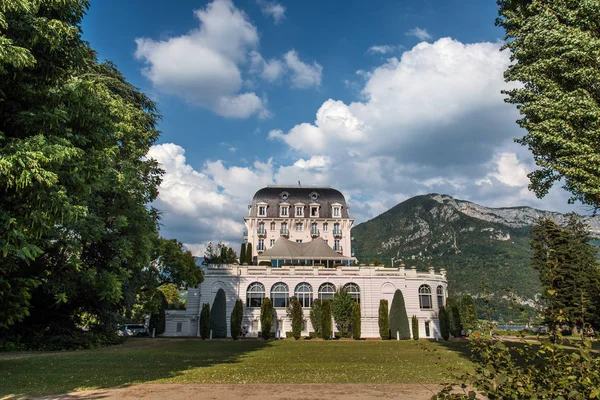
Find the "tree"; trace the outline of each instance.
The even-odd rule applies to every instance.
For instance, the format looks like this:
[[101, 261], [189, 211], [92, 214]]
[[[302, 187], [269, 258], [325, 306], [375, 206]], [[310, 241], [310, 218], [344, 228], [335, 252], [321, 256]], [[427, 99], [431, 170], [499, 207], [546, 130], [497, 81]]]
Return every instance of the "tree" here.
[[459, 337], [461, 333], [462, 327], [460, 316], [459, 305], [457, 300], [453, 297], [449, 297], [447, 300], [447, 308], [449, 316], [450, 322], [450, 333], [455, 337]]
[[226, 309], [226, 297], [225, 292], [222, 288], [217, 291], [211, 310], [211, 315], [210, 328], [212, 331], [212, 338], [223, 338], [227, 337]]
[[17, 338], [33, 347], [51, 337], [66, 340], [61, 346], [65, 348], [76, 344], [80, 335], [98, 334], [97, 338], [114, 336], [123, 313], [131, 317], [138, 297], [149, 300], [159, 285], [151, 277], [148, 268], [157, 252], [159, 211], [150, 206], [157, 195], [162, 173], [158, 163], [147, 154], [160, 135], [157, 126], [160, 116], [153, 101], [129, 83], [111, 62], [98, 62], [95, 52], [81, 37], [81, 22], [88, 6], [85, 0], [65, 0], [57, 2], [4, 1], [0, 7], [0, 192], [0, 336], [6, 340]]
[[347, 291], [341, 288], [334, 294], [334, 298], [332, 302], [332, 311], [336, 327], [343, 337], [347, 335], [351, 323], [354, 300], [348, 293]]
[[219, 242], [216, 247], [210, 241], [205, 251], [203, 265], [216, 264], [232, 264], [237, 263], [237, 256], [231, 247], [227, 247], [223, 242]]
[[303, 316], [302, 305], [295, 296], [294, 296], [289, 299], [287, 310], [287, 317], [291, 318], [292, 326], [292, 331], [294, 339], [296, 340], [300, 339], [301, 335], [302, 328], [303, 322]]
[[271, 332], [273, 325], [274, 315], [274, 311], [273, 304], [270, 298], [265, 297], [261, 306], [260, 318], [261, 326], [261, 336], [266, 340], [270, 339]]
[[250, 265], [254, 264], [253, 263], [252, 249], [252, 245], [251, 243], [247, 243], [246, 249], [246, 253], [245, 262], [246, 262]]
[[321, 299], [315, 299], [311, 305], [311, 309], [309, 314], [309, 318], [314, 331], [317, 335], [317, 337], [322, 337], [321, 333], [322, 331], [322, 324], [323, 302]]
[[388, 301], [381, 298], [379, 306], [379, 315], [378, 319], [379, 329], [379, 333], [382, 339], [386, 340], [390, 338], [389, 318], [388, 309]]
[[439, 316], [440, 332], [441, 336], [444, 340], [448, 340], [449, 339], [450, 331], [450, 319], [449, 314], [446, 308], [445, 307], [441, 307], [439, 312]]
[[157, 306], [154, 313], [152, 313], [150, 318], [149, 329], [151, 330], [156, 329], [155, 333], [158, 335], [165, 333], [166, 323], [166, 318], [165, 311], [167, 307], [167, 302], [165, 296], [161, 291], [157, 290], [154, 297]]
[[396, 290], [392, 302], [390, 310], [389, 322], [391, 334], [391, 337], [395, 339], [398, 333], [401, 340], [406, 340], [410, 339], [410, 332], [408, 318], [405, 305], [403, 294], [401, 290]]
[[418, 340], [419, 338], [419, 330], [418, 319], [415, 314], [414, 316], [413, 314], [411, 322], [412, 336], [414, 340]]
[[332, 329], [332, 311], [331, 300], [322, 300], [322, 311], [321, 318], [322, 316], [321, 329], [322, 329], [321, 333], [321, 337], [326, 340], [331, 339]]
[[597, 135], [600, 128], [600, 93], [596, 83], [600, 81], [600, 20], [594, 17], [600, 14], [600, 4], [596, 1], [555, 0], [551, 2], [540, 0], [498, 0], [499, 14], [496, 24], [505, 29], [506, 44], [502, 48], [510, 50], [512, 63], [505, 73], [505, 81], [521, 83], [516, 88], [504, 92], [509, 96], [506, 101], [517, 106], [522, 117], [517, 123], [528, 132], [516, 142], [529, 147], [539, 169], [529, 174], [531, 188], [539, 198], [545, 196], [554, 183], [562, 180], [565, 189], [573, 194], [571, 201], [579, 200], [597, 209], [600, 205], [600, 173], [597, 156], [600, 152], [600, 142]]
[[151, 271], [155, 277], [158, 285], [169, 283], [174, 284], [195, 287], [200, 284], [203, 280], [202, 270], [196, 264], [195, 258], [190, 251], [186, 249], [182, 243], [174, 239], [157, 238], [155, 244], [153, 261], [150, 263], [151, 267]]
[[245, 263], [247, 263], [246, 258], [246, 244], [245, 242], [241, 244], [240, 255], [239, 263], [243, 265]]
[[466, 330], [471, 330], [478, 326], [478, 320], [476, 306], [472, 296], [468, 295], [463, 295], [460, 299], [458, 306], [462, 328]]
[[230, 326], [231, 333], [231, 337], [235, 340], [237, 340], [240, 334], [242, 329], [243, 307], [243, 301], [239, 299], [235, 303], [235, 304], [231, 314], [231, 328]]
[[358, 303], [354, 302], [352, 312], [352, 318], [351, 323], [352, 335], [353, 339], [358, 340], [360, 340], [361, 336], [361, 311], [360, 306]]
[[210, 337], [210, 322], [211, 318], [210, 311], [210, 306], [208, 303], [204, 303], [201, 310], [200, 321], [200, 335], [203, 340]]
[[183, 303], [180, 298], [179, 291], [176, 285], [168, 283], [170, 284], [164, 284], [157, 288], [164, 294], [167, 303], [168, 309], [180, 309]]

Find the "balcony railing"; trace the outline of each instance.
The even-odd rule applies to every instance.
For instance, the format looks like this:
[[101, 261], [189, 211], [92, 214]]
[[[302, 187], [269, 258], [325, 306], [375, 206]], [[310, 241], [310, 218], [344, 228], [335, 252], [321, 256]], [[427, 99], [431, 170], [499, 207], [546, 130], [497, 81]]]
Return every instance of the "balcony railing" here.
[[318, 229], [314, 228], [312, 228], [311, 231], [311, 235], [312, 237], [316, 237], [320, 236], [320, 231]]
[[266, 234], [266, 229], [264, 228], [258, 228], [257, 231], [258, 236], [265, 236]]
[[289, 237], [289, 230], [286, 228], [281, 228], [280, 233], [281, 236]]
[[334, 237], [338, 237], [340, 238], [342, 237], [342, 233], [341, 229], [334, 229], [333, 231], [333, 235]]
[[343, 247], [341, 246], [335, 246], [334, 245], [333, 250], [339, 253], [342, 253], [343, 251]]

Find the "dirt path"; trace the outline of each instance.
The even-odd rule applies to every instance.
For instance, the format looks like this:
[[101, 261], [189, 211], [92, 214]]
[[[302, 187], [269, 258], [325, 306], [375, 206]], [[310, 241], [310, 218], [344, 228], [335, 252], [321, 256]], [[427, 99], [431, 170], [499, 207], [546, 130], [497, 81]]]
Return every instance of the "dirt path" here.
[[159, 400], [165, 399], [176, 400], [199, 399], [213, 400], [218, 399], [279, 400], [303, 399], [310, 400], [353, 400], [386, 399], [423, 400], [429, 399], [439, 389], [439, 385], [407, 384], [402, 385], [340, 384], [140, 384], [126, 387], [92, 390], [38, 398], [46, 400], [73, 400], [77, 399], [128, 400], [138, 399]]

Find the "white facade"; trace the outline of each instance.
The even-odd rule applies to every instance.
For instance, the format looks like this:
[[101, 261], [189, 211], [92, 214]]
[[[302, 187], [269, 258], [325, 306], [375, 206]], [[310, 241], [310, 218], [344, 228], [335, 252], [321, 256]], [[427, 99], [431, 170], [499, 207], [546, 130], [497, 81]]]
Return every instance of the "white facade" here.
[[[226, 295], [227, 307], [226, 316], [229, 336], [230, 332], [230, 316], [237, 298], [244, 300], [244, 316], [242, 324], [248, 332], [247, 336], [256, 337], [261, 329], [260, 324], [260, 307], [249, 307], [247, 290], [253, 283], [258, 283], [264, 287], [266, 297], [273, 298], [272, 289], [276, 284], [283, 283], [289, 288], [286, 298], [296, 295], [295, 290], [298, 285], [306, 283], [312, 288], [312, 299], [319, 298], [319, 288], [326, 284], [332, 284], [336, 289], [353, 283], [359, 290], [362, 318], [362, 338], [379, 338], [378, 313], [380, 299], [387, 299], [390, 307], [394, 293], [398, 289], [402, 291], [410, 324], [412, 315], [416, 315], [419, 321], [419, 334], [421, 338], [432, 338], [440, 337], [438, 313], [440, 302], [444, 303], [447, 296], [447, 282], [445, 270], [436, 273], [432, 270], [426, 273], [418, 272], [413, 268], [388, 268], [371, 266], [330, 268], [303, 266], [284, 268], [275, 268], [264, 266], [213, 265], [204, 268], [204, 281], [200, 286], [198, 294], [188, 295], [188, 310], [194, 310], [195, 315], [188, 315], [193, 320], [187, 326], [197, 323], [199, 311], [203, 303], [213, 304], [217, 291], [223, 289]], [[273, 330], [285, 338], [285, 332], [291, 331], [291, 322], [286, 315], [286, 308], [274, 308], [277, 316]], [[310, 307], [303, 307], [305, 323], [302, 333], [305, 337], [313, 330], [309, 318]], [[174, 326], [176, 318], [169, 316], [168, 327]], [[425, 292], [429, 287], [430, 294], [419, 294], [420, 289]], [[168, 328], [164, 335], [171, 335], [172, 328]]]

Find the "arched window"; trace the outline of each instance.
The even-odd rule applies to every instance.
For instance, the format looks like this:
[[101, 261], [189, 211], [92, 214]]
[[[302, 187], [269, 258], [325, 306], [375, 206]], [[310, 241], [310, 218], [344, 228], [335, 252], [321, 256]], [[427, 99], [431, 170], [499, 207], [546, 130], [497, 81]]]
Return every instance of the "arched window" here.
[[344, 286], [344, 290], [346, 290], [349, 295], [354, 299], [354, 301], [360, 304], [360, 289], [358, 285], [354, 283], [349, 283]]
[[319, 288], [318, 294], [318, 298], [321, 300], [333, 300], [334, 295], [336, 291], [336, 290], [335, 286], [331, 283], [323, 283]]
[[282, 282], [278, 282], [273, 285], [271, 289], [271, 298], [274, 307], [279, 308], [283, 308], [287, 307], [288, 303], [289, 293], [289, 289], [287, 285]]
[[442, 286], [441, 285], [436, 288], [437, 298], [438, 308], [440, 308], [444, 306], [444, 290]]
[[432, 299], [431, 290], [430, 286], [426, 285], [421, 285], [419, 288], [419, 298], [420, 308], [424, 310], [427, 309], [432, 309]]
[[249, 285], [247, 289], [247, 302], [246, 307], [261, 307], [263, 300], [265, 296], [265, 289], [264, 285], [258, 282], [254, 282]]
[[295, 295], [298, 300], [303, 307], [311, 307], [312, 304], [313, 294], [312, 286], [309, 284], [304, 282], [297, 285], [295, 289]]

